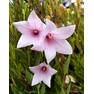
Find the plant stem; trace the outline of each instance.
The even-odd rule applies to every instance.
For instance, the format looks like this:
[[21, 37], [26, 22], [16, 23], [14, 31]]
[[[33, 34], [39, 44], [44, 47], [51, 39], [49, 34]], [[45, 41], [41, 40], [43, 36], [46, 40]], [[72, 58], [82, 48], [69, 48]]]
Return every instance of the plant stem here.
[[53, 3], [55, 3], [55, 1], [53, 0], [53, 2], [50, 0], [51, 5], [53, 13], [56, 15], [56, 20], [58, 25], [58, 16], [55, 10], [54, 11]]

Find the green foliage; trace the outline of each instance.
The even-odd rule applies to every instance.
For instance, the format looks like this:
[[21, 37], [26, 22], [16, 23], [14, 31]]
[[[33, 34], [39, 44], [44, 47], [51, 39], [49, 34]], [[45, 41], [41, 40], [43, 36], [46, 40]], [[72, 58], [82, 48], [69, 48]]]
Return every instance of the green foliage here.
[[69, 55], [68, 58], [64, 65], [64, 75], [68, 74], [68, 72], [70, 60], [71, 57]]
[[[60, 4], [64, 2], [64, 0], [45, 0], [42, 4], [42, 6], [39, 2], [39, 0], [13, 0], [13, 3], [10, 2], [9, 5], [9, 45], [10, 43], [9, 50], [9, 82], [10, 94], [84, 94], [84, 20], [83, 11], [80, 4], [79, 6], [79, 3], [76, 7], [74, 4], [71, 4], [69, 9], [66, 9], [62, 12], [60, 9]], [[35, 7], [39, 10], [37, 11], [36, 12], [38, 16], [39, 16], [42, 21], [44, 21], [44, 18], [48, 18], [54, 22], [57, 26], [58, 27], [62, 26], [62, 24], [66, 26], [68, 25], [75, 24], [76, 24], [76, 28], [75, 32], [68, 40], [71, 45], [73, 49], [73, 54], [69, 56], [64, 55], [63, 58], [63, 64], [61, 64], [61, 56], [58, 52], [56, 58], [49, 64], [58, 71], [57, 74], [52, 77], [51, 84], [51, 88], [49, 88], [45, 85], [42, 83], [32, 87], [31, 85], [33, 74], [29, 71], [29, 67], [32, 66], [34, 66], [40, 64], [45, 58], [43, 57], [43, 53], [30, 50], [31, 46], [19, 49], [16, 46], [21, 34], [19, 33], [13, 25], [12, 23], [15, 22], [20, 21], [27, 20], [28, 17], [30, 13]], [[76, 82], [75, 83], [69, 82], [69, 84], [67, 84], [65, 83], [66, 75], [70, 75], [74, 78]], [[70, 24], [68, 24], [68, 21], [70, 21]], [[74, 13], [71, 12], [74, 11]]]

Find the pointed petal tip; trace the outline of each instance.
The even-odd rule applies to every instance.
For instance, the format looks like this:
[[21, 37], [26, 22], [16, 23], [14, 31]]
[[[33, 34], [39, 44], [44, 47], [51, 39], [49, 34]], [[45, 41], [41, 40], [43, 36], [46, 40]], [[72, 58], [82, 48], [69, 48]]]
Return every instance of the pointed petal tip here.
[[45, 85], [47, 85], [50, 89], [51, 87], [51, 83], [46, 83], [48, 82], [43, 81]]
[[71, 25], [71, 26], [73, 29], [74, 31], [76, 27], [75, 23], [74, 25]]
[[32, 73], [33, 71], [32, 67], [29, 67], [29, 69]]
[[35, 10], [33, 9], [31, 13], [34, 14], [36, 14]]
[[14, 25], [15, 23], [16, 22], [11, 23]]
[[19, 43], [18, 41], [17, 48], [21, 48], [21, 45]]
[[50, 62], [47, 60], [47, 61], [48, 66]]
[[32, 18], [34, 18], [32, 17], [36, 15], [36, 14], [34, 10], [32, 10], [32, 11], [28, 17], [28, 21]]
[[33, 82], [33, 81], [32, 82], [31, 86], [37, 85]]
[[17, 44], [17, 48], [21, 48], [18, 46]]
[[55, 74], [59, 71], [55, 70]]
[[51, 85], [48, 86], [49, 85], [46, 85], [50, 88], [51, 88]]
[[54, 69], [55, 73], [57, 73], [57, 70]]
[[34, 86], [32, 83], [31, 86]]
[[11, 23], [15, 26], [17, 23], [18, 22], [15, 22]]
[[18, 48], [20, 48], [18, 44], [17, 47]]
[[67, 27], [73, 30], [74, 31], [76, 27], [75, 23], [74, 25], [66, 26]]
[[76, 28], [76, 25], [73, 25], [74, 29]]
[[46, 18], [45, 20], [46, 22], [49, 21], [50, 21], [50, 20]]
[[69, 53], [70, 56], [73, 52], [72, 48], [72, 46]]
[[37, 14], [36, 13], [34, 9], [33, 9], [28, 18], [28, 19], [33, 16]]
[[33, 50], [36, 50], [37, 52], [37, 49], [33, 46], [33, 47], [29, 49]]
[[40, 84], [41, 82], [40, 83], [36, 83], [32, 82], [31, 86], [34, 86]]
[[41, 83], [41, 80], [37, 80], [39, 79], [35, 80], [36, 78], [33, 77], [32, 83], [31, 86], [33, 86]]
[[31, 67], [28, 68], [31, 69]]
[[71, 55], [73, 53], [72, 46], [70, 49], [66, 54], [67, 55]]
[[21, 44], [20, 44], [18, 40], [17, 48], [22, 48]]
[[55, 58], [51, 59], [48, 60], [47, 58], [47, 63], [49, 66], [50, 62]]
[[32, 48], [34, 47], [30, 48], [30, 50], [35, 50]]
[[45, 56], [48, 64], [55, 58], [56, 54], [56, 49], [53, 48], [49, 51], [47, 48], [45, 51]]
[[51, 75], [55, 75], [57, 72], [57, 70], [53, 69], [53, 74]]
[[[19, 25], [19, 23], [21, 23], [22, 21], [19, 21], [19, 22], [13, 22], [12, 24], [15, 26], [15, 25]], [[24, 21], [23, 21], [24, 22]]]
[[31, 67], [29, 67], [30, 72], [31, 71]]

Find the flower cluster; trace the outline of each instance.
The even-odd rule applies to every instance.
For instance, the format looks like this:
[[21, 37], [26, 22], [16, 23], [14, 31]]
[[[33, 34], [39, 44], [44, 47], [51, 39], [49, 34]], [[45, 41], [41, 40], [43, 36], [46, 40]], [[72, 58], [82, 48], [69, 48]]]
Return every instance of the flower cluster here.
[[49, 88], [50, 86], [50, 82], [52, 74], [53, 75], [57, 72], [56, 70], [50, 67], [49, 63], [55, 58], [56, 54], [56, 52], [69, 55], [70, 54], [72, 54], [72, 48], [71, 46], [66, 39], [72, 35], [75, 30], [75, 25], [68, 26], [64, 27], [56, 28], [56, 25], [51, 21], [47, 19], [45, 20], [46, 22], [46, 24], [43, 23], [36, 14], [34, 10], [33, 10], [28, 18], [28, 20], [26, 21], [14, 22], [13, 24], [17, 29], [18, 31], [22, 33], [22, 34], [18, 42], [17, 47], [18, 48], [26, 47], [27, 46], [32, 45], [34, 46], [30, 49], [32, 50], [41, 51], [45, 53], [46, 61], [47, 59], [47, 64], [44, 62], [37, 66], [33, 67], [29, 67], [30, 71], [31, 71], [35, 74], [34, 75], [32, 82], [32, 86], [37, 84], [41, 82], [42, 80]]

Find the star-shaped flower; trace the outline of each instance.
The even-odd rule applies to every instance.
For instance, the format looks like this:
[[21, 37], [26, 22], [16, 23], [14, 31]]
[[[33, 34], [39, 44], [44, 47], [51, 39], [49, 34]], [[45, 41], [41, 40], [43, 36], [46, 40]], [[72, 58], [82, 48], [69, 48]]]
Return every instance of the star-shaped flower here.
[[56, 55], [56, 52], [68, 55], [71, 54], [72, 54], [72, 47], [71, 46], [66, 39], [72, 35], [75, 30], [75, 25], [73, 25], [65, 27], [56, 28], [56, 25], [51, 21], [47, 19], [46, 20], [46, 29], [44, 30], [46, 30], [45, 34], [45, 38], [41, 45], [36, 45], [31, 48], [32, 50], [43, 51], [45, 52], [46, 60], [47, 58], [47, 63], [48, 63], [53, 60]]
[[32, 82], [32, 86], [37, 85], [35, 84], [41, 83], [42, 80], [50, 89], [51, 85], [50, 83], [51, 77], [52, 75], [56, 74], [57, 71], [56, 70], [52, 68], [44, 62], [39, 65], [34, 67], [29, 67], [30, 71], [31, 71], [35, 74], [34, 75]]
[[13, 24], [17, 29], [18, 31], [22, 33], [22, 37], [21, 35], [19, 42], [18, 40], [17, 48], [25, 47], [34, 44], [32, 45], [39, 44], [43, 39], [43, 33], [45, 29], [45, 24], [39, 19], [34, 10], [33, 10], [29, 16], [27, 21], [14, 22]]

